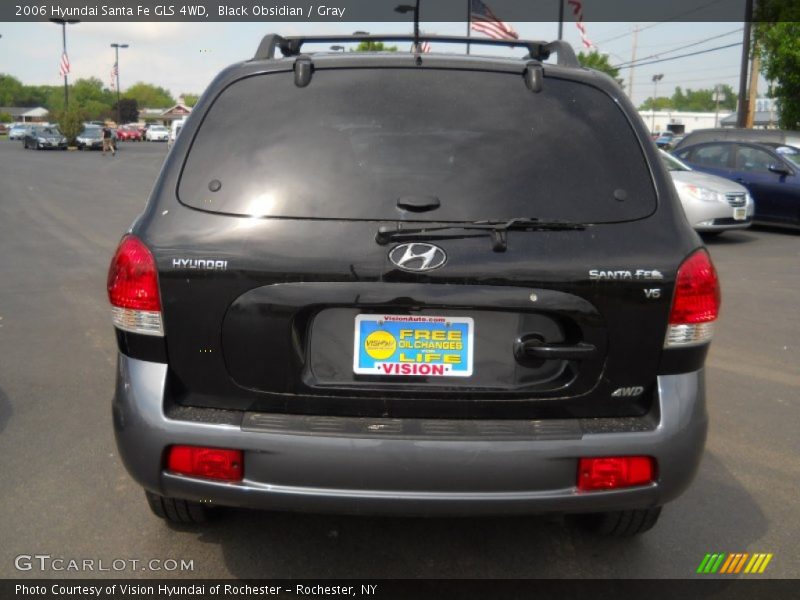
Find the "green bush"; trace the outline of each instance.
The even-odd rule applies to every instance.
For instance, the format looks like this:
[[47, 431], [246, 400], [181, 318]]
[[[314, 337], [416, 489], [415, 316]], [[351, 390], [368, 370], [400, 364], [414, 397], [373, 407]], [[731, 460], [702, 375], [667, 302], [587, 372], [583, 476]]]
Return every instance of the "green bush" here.
[[75, 145], [77, 137], [83, 129], [84, 114], [80, 111], [75, 109], [71, 109], [57, 114], [57, 120], [59, 128], [63, 135], [67, 137], [69, 145]]

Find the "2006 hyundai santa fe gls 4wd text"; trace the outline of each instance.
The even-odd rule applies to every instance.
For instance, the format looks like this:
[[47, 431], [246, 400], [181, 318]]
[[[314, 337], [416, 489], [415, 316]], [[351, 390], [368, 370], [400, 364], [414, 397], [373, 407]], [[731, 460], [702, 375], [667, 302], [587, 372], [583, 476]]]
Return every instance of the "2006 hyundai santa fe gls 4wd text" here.
[[302, 53], [303, 44], [342, 42], [341, 37], [286, 38], [265, 36], [254, 59], [224, 69], [203, 95], [169, 154], [143, 213], [123, 238], [109, 268], [108, 288], [119, 350], [113, 416], [120, 457], [158, 515], [172, 521], [199, 522], [213, 505], [328, 512], [461, 515], [559, 512], [596, 531], [627, 536], [652, 528], [663, 505], [686, 489], [698, 469], [707, 430], [703, 367], [720, 301], [716, 272], [700, 240], [687, 223], [670, 177], [633, 106], [610, 77], [580, 67], [565, 43], [480, 41], [523, 47], [524, 59], [412, 53]]

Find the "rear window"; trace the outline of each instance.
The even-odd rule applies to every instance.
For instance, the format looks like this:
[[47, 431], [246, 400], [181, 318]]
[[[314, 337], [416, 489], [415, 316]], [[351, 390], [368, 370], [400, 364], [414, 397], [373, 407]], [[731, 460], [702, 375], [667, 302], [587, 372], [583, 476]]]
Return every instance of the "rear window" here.
[[[649, 170], [636, 137], [620, 108], [606, 95], [592, 86], [545, 77], [542, 93], [529, 92], [519, 74], [429, 69], [319, 69], [307, 87], [297, 88], [291, 72], [264, 74], [240, 80], [223, 91], [206, 114], [187, 155], [178, 190], [181, 202], [205, 210], [239, 215], [335, 219], [461, 221], [531, 217], [587, 222], [609, 222], [642, 218], [655, 210], [656, 200]], [[410, 196], [436, 197], [440, 208], [422, 213], [407, 212], [397, 207], [398, 199]]]

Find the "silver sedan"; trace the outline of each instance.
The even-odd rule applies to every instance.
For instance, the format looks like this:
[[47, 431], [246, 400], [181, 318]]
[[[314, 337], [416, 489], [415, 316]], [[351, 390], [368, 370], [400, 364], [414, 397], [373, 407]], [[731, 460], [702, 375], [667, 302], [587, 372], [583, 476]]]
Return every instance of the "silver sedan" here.
[[754, 211], [754, 201], [745, 187], [727, 179], [695, 171], [670, 154], [660, 151], [663, 163], [672, 177], [680, 198], [688, 221], [696, 231], [706, 233], [717, 233], [731, 229], [741, 229], [749, 227], [752, 222]]

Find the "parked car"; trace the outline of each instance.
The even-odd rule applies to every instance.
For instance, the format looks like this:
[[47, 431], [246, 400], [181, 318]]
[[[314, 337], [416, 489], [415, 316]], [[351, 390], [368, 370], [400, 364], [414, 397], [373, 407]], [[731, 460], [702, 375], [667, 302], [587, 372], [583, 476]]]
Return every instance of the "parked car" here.
[[689, 223], [696, 231], [708, 234], [714, 234], [731, 229], [742, 229], [750, 226], [754, 212], [754, 203], [746, 188], [728, 179], [693, 170], [675, 157], [661, 151], [662, 160], [673, 179]]
[[172, 122], [169, 135], [168, 146], [171, 148], [180, 132], [186, 121], [186, 117], [182, 119], [179, 119]]
[[28, 148], [40, 150], [47, 149], [57, 149], [66, 150], [68, 140], [56, 126], [33, 126], [28, 130], [23, 138], [23, 144], [26, 149]]
[[[176, 522], [198, 522], [214, 504], [286, 510], [444, 514], [565, 512], [593, 531], [626, 537], [653, 527], [663, 506], [686, 489], [698, 468], [707, 430], [703, 366], [719, 307], [719, 283], [708, 253], [686, 219], [672, 182], [634, 105], [610, 77], [581, 67], [569, 44], [509, 40], [531, 53], [525, 58], [403, 53], [305, 54], [302, 46], [330, 38], [284, 38], [268, 35], [252, 59], [229, 67], [216, 77], [184, 126], [143, 211], [119, 244], [108, 273], [108, 289], [119, 352], [113, 414], [120, 457], [157, 516]], [[551, 53], [558, 54], [558, 64], [540, 64]], [[273, 60], [277, 47], [287, 58]]]
[[10, 127], [10, 126], [3, 122], [0, 122], [0, 135], [5, 135], [7, 134]]
[[723, 141], [732, 141], [756, 143], [766, 143], [792, 146], [800, 148], [800, 131], [764, 129], [720, 128], [696, 130], [686, 135], [680, 142], [675, 144], [674, 149], [678, 149], [703, 143]]
[[661, 133], [658, 137], [655, 138], [655, 143], [657, 147], [662, 148], [668, 147], [671, 143], [673, 139], [674, 135], [671, 131], [666, 131]]
[[89, 127], [85, 127], [81, 133], [76, 137], [76, 143], [78, 150], [102, 150], [102, 128], [97, 126], [91, 126]]
[[23, 140], [26, 134], [30, 129], [33, 126], [29, 124], [13, 124], [10, 128], [8, 134], [8, 140]]
[[733, 180], [747, 188], [755, 203], [754, 221], [779, 226], [800, 227], [800, 150], [792, 146], [785, 146], [778, 143], [769, 144], [720, 141], [687, 146], [682, 145], [674, 154], [693, 169]]
[[169, 130], [165, 126], [161, 125], [151, 125], [148, 129], [146, 135], [146, 141], [162, 141], [166, 142], [169, 138]]
[[125, 126], [121, 127], [117, 129], [117, 136], [120, 141], [142, 141], [142, 135], [138, 128], [131, 126]]

